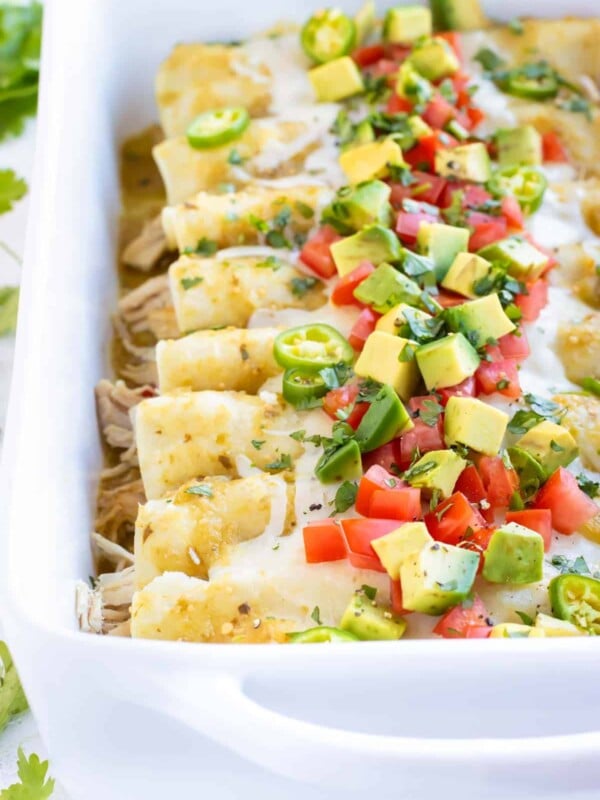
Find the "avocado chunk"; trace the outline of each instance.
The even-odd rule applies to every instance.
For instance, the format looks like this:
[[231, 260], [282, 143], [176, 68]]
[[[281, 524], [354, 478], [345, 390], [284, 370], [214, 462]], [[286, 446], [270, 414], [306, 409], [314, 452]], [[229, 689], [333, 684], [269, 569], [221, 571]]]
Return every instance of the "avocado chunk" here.
[[540, 630], [547, 636], [553, 637], [576, 636], [581, 636], [585, 634], [573, 624], [565, 620], [558, 619], [549, 615], [539, 612], [535, 620], [535, 629]]
[[389, 385], [383, 385], [373, 400], [357, 428], [355, 436], [361, 452], [369, 452], [389, 442], [401, 433], [413, 428], [414, 424], [395, 390]]
[[545, 420], [527, 431], [516, 443], [516, 447], [530, 454], [542, 467], [547, 477], [560, 467], [566, 467], [575, 459], [578, 453], [577, 442], [566, 428], [550, 421]]
[[315, 474], [321, 483], [331, 483], [341, 481], [358, 479], [363, 475], [362, 471], [361, 452], [358, 444], [353, 438], [331, 453], [323, 453], [316, 465], [315, 470]]
[[387, 227], [391, 220], [392, 210], [389, 201], [392, 188], [378, 179], [339, 189], [332, 203], [323, 210], [321, 223], [330, 224], [341, 234], [348, 235], [359, 230], [367, 225], [377, 223]]
[[390, 165], [405, 166], [401, 148], [397, 142], [388, 137], [383, 139], [356, 146], [344, 151], [339, 158], [339, 163], [351, 184], [356, 184], [375, 179], [388, 177]]
[[[407, 99], [420, 106], [426, 103], [434, 95], [434, 89], [431, 83], [417, 71], [413, 65], [407, 60], [401, 66], [398, 72], [396, 83], [396, 92], [399, 96]], [[413, 130], [414, 122], [408, 126]]]
[[480, 256], [466, 252], [460, 252], [456, 256], [444, 278], [441, 283], [442, 287], [467, 297], [474, 299], [478, 296], [474, 290], [474, 285], [489, 274], [491, 267], [490, 262]]
[[508, 456], [512, 465], [519, 477], [519, 487], [521, 499], [526, 501], [532, 498], [547, 478], [544, 468], [528, 451], [516, 446], [507, 448]]
[[435, 267], [436, 277], [439, 282], [444, 278], [458, 253], [467, 250], [470, 236], [469, 229], [447, 225], [440, 223], [430, 223], [422, 222], [417, 235], [417, 244], [420, 252], [433, 260]]
[[434, 26], [436, 30], [445, 31], [453, 30], [462, 31], [470, 31], [487, 27], [489, 22], [481, 7], [480, 0], [430, 0]]
[[340, 624], [341, 629], [353, 634], [360, 640], [397, 640], [402, 637], [406, 629], [406, 621], [401, 617], [393, 615], [388, 609], [376, 605], [362, 591], [358, 591], [354, 595], [349, 605], [343, 615]]
[[402, 525], [396, 530], [382, 537], [372, 540], [371, 544], [385, 569], [393, 580], [398, 580], [401, 565], [413, 554], [418, 552], [428, 544], [433, 544], [433, 539], [429, 533], [426, 526], [423, 522], [409, 522]]
[[444, 422], [444, 431], [445, 441], [448, 446], [455, 444], [462, 444], [476, 451], [490, 456], [495, 455], [499, 452], [508, 425], [509, 417], [506, 413], [475, 398], [468, 397], [452, 396], [446, 406]]
[[363, 349], [354, 367], [355, 374], [361, 377], [370, 378], [384, 384], [390, 385], [403, 400], [409, 400], [415, 392], [420, 380], [419, 371], [414, 358], [404, 361], [400, 360], [402, 352], [412, 344], [409, 340], [384, 332], [376, 330], [368, 336]]
[[[402, 254], [401, 246], [397, 237], [391, 230], [379, 225], [370, 225], [353, 235], [343, 239], [331, 245], [331, 253], [339, 275], [343, 276], [352, 271], [363, 262], [367, 261], [377, 266], [387, 261], [399, 261]], [[372, 273], [367, 280], [362, 283], [359, 288], [364, 287], [365, 283], [376, 274]], [[399, 297], [395, 302], [403, 299]], [[394, 267], [389, 267], [391, 271]]]
[[364, 91], [364, 85], [361, 74], [355, 62], [348, 56], [343, 56], [309, 70], [308, 76], [319, 102], [336, 102]]
[[494, 344], [498, 339], [514, 330], [515, 326], [504, 311], [497, 294], [493, 293], [447, 309], [446, 314], [446, 320], [449, 328], [453, 331], [463, 333], [474, 346], [478, 348], [488, 343]]
[[548, 266], [548, 256], [524, 239], [518, 236], [510, 236], [487, 246], [478, 251], [478, 255], [490, 261], [495, 262], [504, 269], [512, 276], [518, 279], [527, 281], [537, 279]]
[[412, 5], [394, 7], [387, 10], [384, 22], [383, 33], [384, 40], [391, 43], [410, 44], [424, 36], [431, 36], [432, 30], [432, 19], [431, 12], [427, 7]]
[[435, 169], [438, 174], [444, 177], [450, 177], [461, 180], [484, 183], [491, 178], [491, 164], [488, 152], [485, 145], [481, 142], [459, 145], [452, 149], [442, 149], [437, 152], [435, 158]]
[[435, 541], [410, 557], [400, 567], [400, 578], [402, 589], [402, 602], [405, 609], [432, 615], [439, 615], [466, 599], [473, 587], [479, 563], [479, 555], [472, 551]]
[[544, 542], [540, 534], [515, 522], [505, 524], [494, 532], [490, 540], [484, 555], [483, 577], [493, 583], [522, 584], [532, 583], [542, 580], [543, 576]]
[[378, 320], [375, 327], [376, 331], [381, 331], [395, 336], [399, 335], [401, 328], [407, 324], [407, 320], [404, 312], [407, 308], [412, 317], [418, 321], [432, 320], [432, 316], [426, 312], [415, 308], [405, 303], [399, 303]]
[[492, 627], [489, 638], [540, 638], [545, 636], [545, 632], [539, 628], [528, 626], [523, 624], [513, 623], [501, 623]]
[[414, 137], [418, 140], [433, 135], [433, 130], [422, 118], [417, 115], [410, 115], [407, 121], [410, 129]]
[[431, 81], [436, 81], [454, 75], [461, 67], [453, 48], [441, 37], [434, 37], [417, 43], [409, 58], [410, 62], [421, 75]]
[[[380, 263], [376, 270], [367, 277], [354, 291], [354, 297], [364, 304], [372, 306], [379, 313], [385, 313], [401, 303], [412, 305], [421, 303], [421, 289], [414, 281], [387, 263]], [[393, 239], [398, 247], [394, 260], [399, 260], [401, 253], [397, 238], [392, 234]], [[365, 260], [373, 262], [372, 258], [364, 254], [359, 263]], [[331, 247], [333, 253], [336, 244]]]
[[444, 500], [452, 494], [458, 477], [467, 465], [465, 460], [452, 450], [439, 450], [429, 452], [422, 456], [404, 475], [404, 479], [412, 486], [422, 489], [426, 495], [430, 495], [437, 491]]
[[497, 157], [500, 167], [506, 167], [517, 165], [541, 165], [543, 160], [542, 145], [542, 138], [538, 131], [530, 125], [509, 129], [504, 128], [497, 130], [495, 136], [498, 153]]
[[475, 373], [480, 363], [480, 359], [477, 352], [465, 337], [460, 333], [454, 333], [419, 347], [416, 352], [416, 360], [428, 390], [431, 391], [457, 385]]

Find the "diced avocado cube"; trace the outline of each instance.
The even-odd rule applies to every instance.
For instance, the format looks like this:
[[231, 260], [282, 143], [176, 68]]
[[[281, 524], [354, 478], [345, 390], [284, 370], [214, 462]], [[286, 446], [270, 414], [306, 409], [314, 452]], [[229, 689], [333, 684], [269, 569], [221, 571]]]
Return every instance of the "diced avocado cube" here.
[[402, 602], [405, 609], [432, 615], [439, 615], [466, 599], [472, 589], [479, 563], [479, 554], [465, 549], [435, 541], [407, 559], [400, 568], [400, 580], [402, 588]]
[[552, 637], [579, 636], [584, 635], [584, 632], [579, 629], [573, 624], [565, 620], [558, 619], [549, 615], [540, 612], [537, 614], [534, 627], [539, 630], [543, 631], [544, 635]]
[[[379, 225], [370, 225], [353, 235], [343, 239], [331, 245], [331, 253], [339, 275], [344, 276], [353, 270], [363, 262], [368, 261], [376, 266], [388, 261], [397, 261], [401, 259], [402, 251], [398, 238], [391, 230]], [[366, 280], [373, 277], [374, 273]], [[399, 298], [396, 302], [403, 298]]]
[[311, 82], [318, 101], [323, 102], [336, 102], [364, 91], [364, 85], [361, 74], [355, 62], [348, 56], [344, 56], [315, 67], [308, 72], [308, 76]]
[[414, 66], [408, 60], [403, 63], [398, 71], [396, 83], [396, 92], [399, 96], [407, 99], [416, 104], [421, 105], [425, 104], [434, 94], [434, 89], [431, 83], [416, 70]]
[[412, 5], [389, 8], [385, 17], [383, 31], [384, 40], [391, 43], [409, 44], [424, 36], [431, 36], [432, 30], [432, 21], [431, 12], [427, 7]]
[[434, 37], [417, 44], [410, 56], [409, 60], [419, 73], [429, 80], [436, 81], [455, 74], [461, 68], [458, 58], [449, 43], [440, 37]]
[[528, 430], [516, 443], [516, 447], [529, 453], [542, 467], [547, 477], [560, 467], [566, 467], [575, 459], [578, 453], [577, 443], [568, 430], [564, 426], [545, 420]]
[[375, 141], [375, 131], [371, 123], [365, 119], [360, 122], [356, 128], [352, 141], [352, 146], [358, 146], [367, 144]]
[[419, 309], [413, 307], [405, 303], [399, 303], [378, 320], [375, 327], [377, 331], [381, 331], [395, 336], [399, 335], [400, 328], [407, 324], [406, 318], [404, 314], [404, 309], [409, 309], [414, 318], [420, 321], [428, 320], [432, 319], [431, 315]]
[[377, 21], [376, 16], [376, 7], [375, 0], [367, 0], [355, 15], [354, 20], [356, 31], [356, 41], [358, 45], [362, 44], [370, 35], [374, 29]]
[[488, 455], [496, 455], [500, 450], [507, 427], [509, 418], [507, 414], [496, 408], [475, 398], [468, 397], [452, 396], [446, 406], [444, 425], [445, 442], [449, 446], [456, 444], [462, 444], [478, 452]]
[[470, 31], [488, 27], [489, 21], [481, 7], [480, 0], [429, 0], [433, 16], [434, 25], [436, 30], [445, 31], [453, 30], [462, 31]]
[[506, 523], [495, 531], [490, 540], [484, 555], [483, 577], [493, 583], [525, 584], [540, 581], [543, 577], [544, 544], [542, 536], [538, 533], [517, 523]]
[[393, 580], [398, 580], [401, 565], [412, 555], [434, 541], [423, 522], [409, 522], [402, 525], [396, 530], [382, 537], [372, 540], [371, 544], [385, 569]]
[[546, 479], [547, 475], [541, 464], [527, 451], [517, 446], [507, 447], [507, 453], [511, 463], [518, 475], [519, 479], [519, 493], [522, 500], [526, 501], [532, 498]]
[[316, 465], [315, 470], [316, 477], [323, 483], [330, 483], [347, 480], [353, 480], [361, 477], [362, 471], [361, 453], [358, 443], [353, 439], [343, 445], [332, 453], [323, 453]]
[[505, 128], [497, 130], [495, 136], [498, 153], [497, 157], [500, 167], [506, 167], [516, 165], [532, 165], [536, 166], [542, 164], [543, 159], [542, 146], [542, 138], [538, 131], [530, 125], [509, 129]]
[[384, 385], [375, 396], [356, 430], [355, 438], [362, 452], [369, 452], [380, 447], [389, 442], [400, 434], [414, 427], [414, 423], [395, 390], [389, 385]]
[[480, 347], [488, 343], [494, 344], [496, 340], [516, 329], [515, 325], [505, 313], [497, 294], [493, 293], [447, 309], [446, 316], [448, 327], [453, 331], [463, 333], [475, 347]]
[[[380, 263], [376, 270], [367, 277], [354, 291], [354, 297], [364, 304], [372, 306], [379, 313], [385, 313], [401, 303], [416, 305], [420, 303], [421, 290], [415, 282], [389, 264], [385, 263]], [[359, 261], [367, 260], [374, 264], [372, 257], [364, 255]], [[393, 260], [398, 260], [401, 254], [398, 243], [398, 252]], [[333, 244], [332, 251], [337, 265], [334, 249], [337, 245]]]
[[388, 226], [391, 219], [392, 210], [389, 201], [391, 190], [390, 186], [378, 180], [372, 180], [339, 189], [332, 203], [323, 210], [322, 217], [322, 223], [330, 224], [341, 233], [345, 235], [353, 233], [370, 224], [378, 223], [384, 226]]
[[433, 130], [419, 115], [412, 115], [408, 117], [408, 124], [414, 137], [418, 140], [433, 135]]
[[417, 244], [420, 252], [432, 259], [435, 265], [436, 277], [439, 282], [444, 278], [458, 253], [467, 250], [470, 236], [470, 229], [447, 225], [440, 223], [430, 223], [422, 222], [417, 235]]
[[388, 177], [390, 165], [403, 167], [405, 163], [400, 145], [390, 137], [357, 146], [343, 152], [339, 158], [339, 163], [351, 184], [356, 184], [375, 179]]
[[462, 252], [457, 254], [449, 269], [441, 283], [442, 287], [473, 299], [478, 296], [474, 290], [474, 284], [488, 275], [491, 269], [491, 265], [489, 261], [477, 255], [466, 252]]
[[447, 498], [452, 494], [458, 477], [467, 465], [465, 460], [452, 450], [440, 450], [427, 452], [405, 473], [404, 478], [410, 485], [422, 489], [426, 495], [430, 495], [437, 490], [442, 498]]
[[460, 333], [452, 334], [419, 347], [416, 352], [416, 360], [427, 388], [430, 391], [457, 385], [475, 373], [480, 363], [480, 359], [477, 352], [464, 336]]
[[511, 236], [489, 245], [478, 251], [478, 255], [490, 261], [495, 262], [514, 277], [520, 280], [536, 280], [548, 266], [548, 256], [524, 239], [518, 236]]
[[539, 628], [528, 626], [523, 624], [513, 623], [501, 623], [492, 627], [489, 638], [540, 638], [545, 636], [545, 632]]
[[401, 355], [407, 346], [411, 346], [411, 342], [404, 338], [380, 331], [375, 331], [368, 336], [363, 349], [354, 367], [355, 374], [361, 377], [370, 378], [384, 384], [391, 385], [403, 400], [409, 400], [414, 393], [420, 381], [419, 371], [414, 358], [404, 361], [400, 361]]
[[452, 149], [445, 149], [437, 151], [435, 158], [435, 170], [441, 176], [454, 178], [458, 180], [465, 180], [482, 183], [488, 181], [491, 176], [491, 164], [488, 152], [485, 145], [481, 142], [459, 145]]
[[375, 605], [375, 601], [370, 600], [362, 591], [355, 593], [340, 622], [340, 628], [353, 634], [362, 640], [397, 640], [402, 637], [406, 629], [406, 621], [401, 617], [393, 615], [388, 609]]

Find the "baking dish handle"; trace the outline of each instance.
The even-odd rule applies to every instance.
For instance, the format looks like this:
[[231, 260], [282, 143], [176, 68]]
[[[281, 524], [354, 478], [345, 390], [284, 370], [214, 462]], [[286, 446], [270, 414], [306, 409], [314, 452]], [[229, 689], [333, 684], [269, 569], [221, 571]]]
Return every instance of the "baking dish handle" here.
[[[242, 757], [266, 769], [296, 780], [303, 780], [339, 788], [372, 788], [375, 775], [381, 770], [388, 776], [395, 775], [406, 784], [411, 770], [436, 769], [447, 776], [460, 778], [460, 771], [472, 767], [474, 739], [418, 738], [363, 733], [334, 728], [302, 720], [265, 708], [246, 694], [240, 676], [200, 672], [191, 678], [184, 674], [167, 682], [147, 673], [138, 677], [135, 699], [128, 688], [128, 701], [138, 702], [181, 722]], [[476, 739], [478, 767], [486, 769], [487, 778], [510, 787], [517, 776], [525, 785], [532, 776], [543, 774], [549, 788], [564, 777], [564, 761], [582, 774], [594, 774], [600, 755], [600, 732], [541, 737]], [[553, 763], [548, 754], [558, 752], [561, 758]], [[561, 764], [563, 772], [555, 771]]]

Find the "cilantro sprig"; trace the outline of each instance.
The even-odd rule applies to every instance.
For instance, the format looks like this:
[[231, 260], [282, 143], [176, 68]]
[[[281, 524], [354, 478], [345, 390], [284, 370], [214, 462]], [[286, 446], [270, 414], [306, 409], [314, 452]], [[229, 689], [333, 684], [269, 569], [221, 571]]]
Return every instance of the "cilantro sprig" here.
[[41, 761], [36, 754], [31, 754], [28, 758], [20, 747], [18, 753], [18, 771], [19, 782], [12, 785], [0, 792], [0, 800], [48, 800], [54, 792], [55, 781], [47, 776], [49, 766], [47, 761]]

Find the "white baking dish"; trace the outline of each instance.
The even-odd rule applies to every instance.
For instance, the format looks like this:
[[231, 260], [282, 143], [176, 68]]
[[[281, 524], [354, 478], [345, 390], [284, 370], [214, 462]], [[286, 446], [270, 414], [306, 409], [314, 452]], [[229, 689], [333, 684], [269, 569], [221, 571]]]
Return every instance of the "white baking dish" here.
[[[114, 261], [118, 199], [117, 148], [123, 137], [155, 119], [152, 84], [158, 63], [176, 40], [236, 38], [281, 17], [303, 18], [320, 0], [262, 2], [182, 0], [53, 0], [47, 8], [36, 171], [25, 267], [15, 371], [3, 461], [4, 526], [0, 566], [4, 621], [30, 700], [53, 759], [53, 770], [76, 800], [163, 800], [164, 796], [191, 797], [208, 790], [213, 798], [364, 798], [366, 788], [400, 800], [435, 797], [597, 798], [600, 792], [599, 640], [413, 641], [310, 648], [195, 645], [100, 638], [76, 632], [73, 604], [75, 582], [91, 572], [88, 537], [100, 458], [92, 388], [107, 369], [109, 314], [116, 297]], [[593, 14], [595, 1], [544, 2], [540, 14]], [[526, 2], [488, 2], [488, 10], [505, 18], [532, 10]]]

